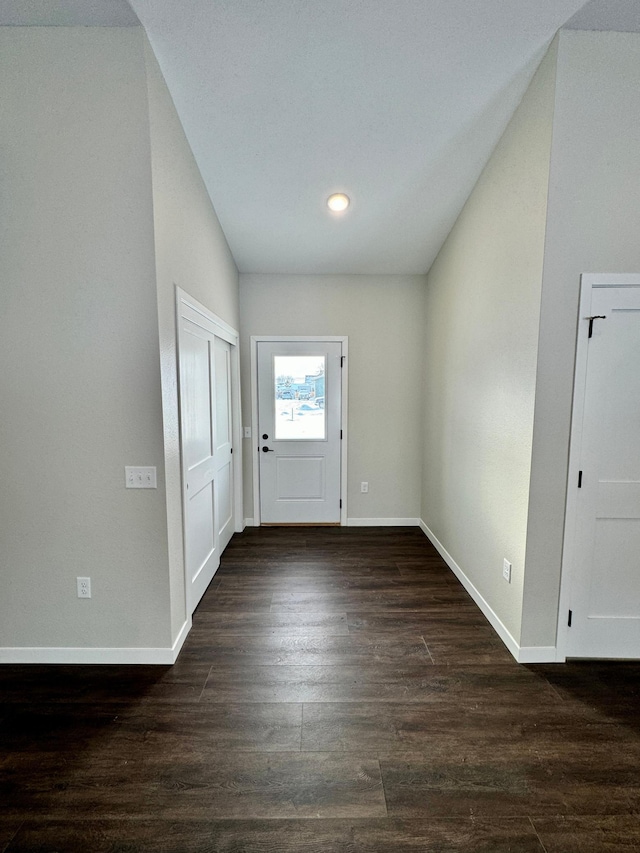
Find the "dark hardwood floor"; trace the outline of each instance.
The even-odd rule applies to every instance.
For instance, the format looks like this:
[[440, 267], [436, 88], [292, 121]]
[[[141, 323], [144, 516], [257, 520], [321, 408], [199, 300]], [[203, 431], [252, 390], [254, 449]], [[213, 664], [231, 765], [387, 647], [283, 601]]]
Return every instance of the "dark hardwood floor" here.
[[597, 853], [640, 850], [640, 665], [608, 663], [518, 666], [421, 532], [411, 528], [261, 528], [234, 537], [194, 617], [194, 627], [174, 667], [0, 666], [0, 851], [115, 853], [388, 853]]

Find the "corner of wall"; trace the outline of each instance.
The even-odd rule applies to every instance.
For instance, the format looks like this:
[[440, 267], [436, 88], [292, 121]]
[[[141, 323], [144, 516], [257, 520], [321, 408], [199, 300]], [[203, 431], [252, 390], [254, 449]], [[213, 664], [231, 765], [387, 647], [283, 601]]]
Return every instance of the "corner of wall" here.
[[640, 270], [640, 209], [636, 200], [640, 174], [639, 146], [640, 106], [637, 95], [640, 84], [640, 33], [561, 30], [556, 40], [556, 67], [554, 111], [536, 383], [526, 560], [527, 566], [523, 606], [522, 641], [532, 645], [555, 643], [561, 577], [575, 357], [581, 273], [628, 273]]
[[[425, 430], [422, 517], [443, 548], [514, 655], [519, 654], [526, 565], [527, 529], [539, 324], [552, 135], [557, 40], [549, 48], [430, 271], [425, 299]], [[513, 563], [512, 583], [505, 585], [501, 571], [503, 557]]]
[[235, 328], [239, 327], [239, 277], [236, 265], [188, 141], [176, 107], [150, 42], [144, 34], [144, 52], [150, 138], [156, 285], [161, 373], [167, 520], [170, 569], [171, 625], [173, 638], [179, 636], [187, 616], [186, 608], [179, 427], [176, 321], [176, 285]]

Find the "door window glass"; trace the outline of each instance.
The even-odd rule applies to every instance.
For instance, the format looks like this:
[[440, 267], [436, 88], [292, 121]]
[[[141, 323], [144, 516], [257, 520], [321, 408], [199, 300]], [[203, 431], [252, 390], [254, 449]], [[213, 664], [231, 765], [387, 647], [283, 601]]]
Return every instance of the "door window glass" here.
[[280, 440], [326, 440], [325, 397], [325, 356], [274, 356], [275, 439]]

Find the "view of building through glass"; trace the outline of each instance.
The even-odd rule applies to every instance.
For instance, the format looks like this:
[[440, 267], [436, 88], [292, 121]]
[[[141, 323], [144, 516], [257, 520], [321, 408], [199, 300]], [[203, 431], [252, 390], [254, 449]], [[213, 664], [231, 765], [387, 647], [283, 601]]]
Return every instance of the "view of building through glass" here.
[[275, 435], [275, 439], [312, 440], [326, 440], [325, 404], [325, 356], [274, 356]]

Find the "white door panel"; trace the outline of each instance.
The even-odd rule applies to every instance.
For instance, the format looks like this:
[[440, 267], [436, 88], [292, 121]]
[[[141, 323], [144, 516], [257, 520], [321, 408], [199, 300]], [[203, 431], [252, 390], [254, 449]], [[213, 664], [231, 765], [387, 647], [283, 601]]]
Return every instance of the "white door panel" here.
[[574, 560], [570, 601], [572, 616], [567, 639], [567, 655], [581, 657], [640, 658], [640, 281], [638, 286], [593, 286], [586, 316], [597, 316], [588, 344], [579, 453], [580, 487], [577, 492]]
[[199, 463], [206, 462], [212, 456], [211, 426], [209, 414], [210, 408], [209, 343], [197, 328], [186, 322], [183, 327], [185, 332], [181, 354], [184, 394], [184, 414], [183, 427], [185, 442], [185, 458], [188, 468], [192, 469]]
[[231, 346], [228, 342], [216, 337], [214, 344], [215, 378], [215, 418], [214, 446], [216, 463], [215, 480], [215, 489], [217, 512], [217, 522], [220, 551], [224, 550], [234, 532], [233, 505], [233, 483], [231, 381]]
[[325, 471], [325, 456], [316, 457], [294, 456], [278, 456], [273, 460], [276, 467], [276, 500], [324, 500], [326, 496]]
[[215, 517], [216, 509], [214, 478], [215, 468], [212, 410], [213, 373], [212, 369], [213, 353], [211, 334], [189, 319], [181, 318], [180, 358], [181, 419], [185, 476], [185, 553], [188, 599], [192, 612], [211, 580], [219, 564]]
[[189, 574], [193, 584], [208, 563], [215, 551], [214, 522], [214, 495], [213, 484], [210, 480], [201, 489], [197, 490], [190, 483], [189, 509], [190, 525], [189, 556]]
[[262, 523], [339, 523], [341, 515], [340, 499], [341, 487], [341, 429], [342, 343], [337, 341], [259, 341], [257, 346], [260, 513]]
[[231, 362], [232, 344], [215, 334], [215, 325], [202, 313], [179, 298], [178, 348], [180, 387], [180, 423], [182, 447], [186, 590], [188, 613], [192, 613], [212, 579], [219, 564], [221, 554], [234, 532], [234, 493], [232, 397], [231, 388], [232, 367]]

